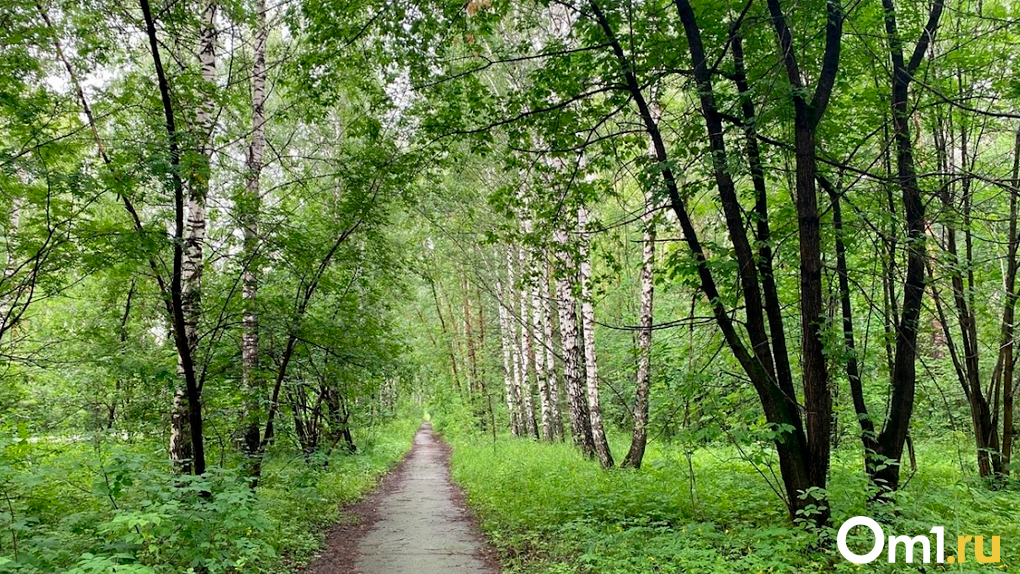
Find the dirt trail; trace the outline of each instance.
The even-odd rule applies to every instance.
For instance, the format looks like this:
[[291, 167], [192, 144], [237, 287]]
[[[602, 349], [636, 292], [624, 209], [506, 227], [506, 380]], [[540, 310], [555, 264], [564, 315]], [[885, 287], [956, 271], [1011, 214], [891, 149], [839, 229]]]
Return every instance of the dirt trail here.
[[451, 572], [458, 574], [498, 574], [499, 570], [493, 557], [492, 548], [483, 540], [473, 519], [464, 507], [462, 492], [449, 478], [449, 448], [433, 432], [430, 423], [424, 423], [417, 433], [411, 451], [398, 468], [385, 479], [378, 490], [346, 512], [358, 518], [355, 524], [338, 526], [328, 534], [326, 550], [306, 568], [306, 574], [441, 574]]

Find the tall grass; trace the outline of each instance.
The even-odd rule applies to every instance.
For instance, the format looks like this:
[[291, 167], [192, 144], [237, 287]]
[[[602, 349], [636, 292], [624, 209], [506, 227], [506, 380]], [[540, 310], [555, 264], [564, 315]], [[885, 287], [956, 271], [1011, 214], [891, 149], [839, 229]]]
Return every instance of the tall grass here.
[[[833, 527], [817, 532], [788, 522], [782, 503], [763, 478], [770, 477], [768, 454], [758, 456], [759, 473], [738, 450], [727, 446], [702, 447], [690, 452], [680, 446], [654, 443], [648, 451], [643, 469], [602, 471], [595, 462], [584, 460], [572, 446], [505, 437], [493, 438], [463, 433], [453, 434], [453, 475], [483, 519], [483, 526], [500, 551], [509, 572], [558, 574], [573, 573], [661, 573], [965, 572], [1020, 571], [1020, 493], [1016, 490], [989, 491], [960, 468], [956, 447], [925, 445], [918, 453], [918, 469], [891, 508], [868, 506], [860, 453], [843, 449], [834, 457], [829, 494], [833, 510]], [[955, 553], [956, 535], [1001, 536], [1002, 564], [977, 565], [971, 554], [966, 564], [887, 564], [885, 553], [870, 565], [858, 566], [843, 559], [834, 548], [835, 529], [848, 517], [879, 514], [887, 535], [927, 534], [933, 526], [945, 526], [947, 555]], [[871, 536], [866, 529], [854, 544], [864, 553]], [[627, 442], [618, 436], [613, 450], [624, 453]]]

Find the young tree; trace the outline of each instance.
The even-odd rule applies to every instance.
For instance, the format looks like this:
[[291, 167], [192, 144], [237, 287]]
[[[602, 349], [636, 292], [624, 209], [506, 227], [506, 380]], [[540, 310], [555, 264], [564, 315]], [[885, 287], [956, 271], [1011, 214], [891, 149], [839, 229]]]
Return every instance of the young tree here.
[[620, 466], [640, 469], [646, 447], [649, 418], [650, 371], [652, 338], [654, 321], [654, 279], [656, 228], [656, 208], [653, 195], [646, 191], [645, 196], [644, 213], [642, 217], [642, 261], [640, 273], [640, 302], [635, 395], [633, 410], [633, 429], [630, 449]]
[[[171, 91], [162, 62], [154, 19], [148, 0], [140, 0], [151, 55], [156, 75], [164, 117], [169, 157], [169, 183], [174, 202], [175, 221], [173, 243], [173, 265], [169, 289], [170, 300], [167, 304], [172, 313], [172, 329], [179, 362], [179, 368], [185, 383], [182, 399], [177, 399], [178, 394], [175, 390], [173, 430], [171, 434], [171, 458], [182, 470], [189, 469], [196, 475], [204, 474], [206, 465], [204, 446], [201, 394], [197, 379], [193, 352], [195, 347], [188, 335], [189, 322], [184, 309], [184, 260], [186, 224], [185, 219], [185, 187], [182, 175], [181, 150]], [[177, 407], [186, 403], [187, 423], [186, 428]], [[186, 449], [184, 439], [185, 428], [190, 440], [190, 453]]]

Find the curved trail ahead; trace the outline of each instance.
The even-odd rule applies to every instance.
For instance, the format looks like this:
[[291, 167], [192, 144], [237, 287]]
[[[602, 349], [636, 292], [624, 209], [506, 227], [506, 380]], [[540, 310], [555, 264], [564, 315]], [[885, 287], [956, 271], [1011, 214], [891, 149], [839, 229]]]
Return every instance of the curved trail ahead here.
[[306, 574], [498, 574], [498, 568], [492, 556], [492, 550], [482, 538], [463, 504], [462, 494], [449, 478], [449, 449], [433, 432], [430, 423], [424, 423], [416, 434], [412, 449], [401, 465], [385, 479], [377, 491], [347, 511], [360, 519], [354, 525], [338, 527], [328, 535], [326, 550], [307, 567]]

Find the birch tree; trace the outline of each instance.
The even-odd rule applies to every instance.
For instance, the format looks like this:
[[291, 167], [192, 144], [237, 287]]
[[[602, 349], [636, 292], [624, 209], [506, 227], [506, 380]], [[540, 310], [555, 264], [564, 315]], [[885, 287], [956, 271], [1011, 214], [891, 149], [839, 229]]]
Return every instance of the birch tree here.
[[557, 229], [554, 233], [554, 240], [557, 246], [557, 259], [559, 267], [556, 279], [556, 290], [561, 347], [564, 364], [564, 376], [572, 439], [575, 446], [579, 448], [586, 457], [593, 458], [597, 455], [588, 408], [588, 402], [582, 370], [581, 355], [573, 277], [574, 262], [568, 250], [567, 233], [562, 229]]
[[647, 429], [649, 418], [650, 367], [653, 326], [655, 244], [656, 234], [656, 215], [654, 197], [649, 191], [645, 195], [644, 213], [642, 217], [642, 263], [640, 273], [640, 302], [635, 395], [633, 410], [633, 428], [631, 446], [621, 466], [625, 467], [640, 468], [647, 441]]
[[530, 292], [528, 285], [528, 275], [525, 271], [528, 267], [528, 258], [524, 245], [519, 245], [518, 249], [521, 278], [518, 294], [519, 308], [518, 313], [520, 353], [521, 359], [521, 392], [522, 398], [521, 405], [524, 415], [523, 422], [528, 435], [537, 439], [539, 436], [533, 402], [533, 389], [531, 381], [531, 374], [536, 371], [536, 365], [533, 341], [533, 333], [529, 306]]
[[505, 400], [509, 417], [509, 425], [511, 433], [516, 437], [519, 433], [519, 426], [518, 412], [516, 408], [514, 374], [516, 370], [513, 353], [512, 328], [510, 322], [509, 311], [505, 303], [509, 300], [509, 293], [502, 281], [497, 279], [496, 286], [496, 291], [499, 297], [497, 302], [499, 315], [499, 322], [503, 363]]
[[[541, 273], [533, 273], [539, 277], [531, 289], [532, 308], [531, 323], [531, 330], [534, 335], [533, 358], [536, 379], [540, 401], [541, 417], [541, 439], [548, 441], [553, 441], [554, 425], [552, 419], [552, 402], [549, 390], [547, 363], [547, 346], [550, 342], [545, 336], [546, 330], [545, 323], [546, 319], [542, 300], [542, 294]], [[538, 258], [532, 258], [532, 266], [533, 272], [538, 264]]]
[[579, 248], [579, 273], [581, 308], [581, 318], [587, 388], [587, 399], [593, 443], [601, 465], [605, 468], [613, 467], [614, 463], [605, 433], [599, 394], [599, 385], [596, 348], [595, 343], [595, 318], [592, 297], [592, 274], [590, 256], [590, 235], [588, 229], [588, 212], [586, 207], [582, 206], [577, 209], [577, 222], [580, 235]]
[[565, 436], [561, 408], [561, 397], [559, 379], [554, 348], [554, 317], [558, 312], [558, 306], [555, 299], [550, 293], [551, 275], [550, 269], [552, 264], [546, 251], [545, 261], [541, 268], [541, 305], [544, 347], [545, 353], [545, 369], [550, 406], [551, 427], [550, 432], [554, 440], [563, 440]]
[[[216, 16], [218, 8], [214, 0], [204, 6], [198, 48], [198, 58], [204, 98], [198, 107], [194, 119], [194, 129], [196, 141], [195, 160], [189, 175], [186, 231], [182, 267], [182, 311], [185, 320], [184, 333], [193, 358], [197, 354], [199, 338], [198, 329], [201, 316], [201, 292], [207, 224], [207, 202], [210, 189], [212, 144], [212, 134], [215, 122], [216, 106], [213, 95], [216, 81]], [[189, 451], [190, 440], [188, 436], [186, 389], [179, 385], [175, 390], [172, 408], [170, 444], [170, 457], [174, 464], [186, 472], [190, 467], [193, 453]], [[183, 377], [183, 366], [179, 365], [179, 374]]]
[[242, 262], [243, 331], [242, 336], [242, 386], [248, 390], [249, 401], [247, 407], [248, 424], [245, 430], [245, 448], [247, 453], [252, 454], [257, 450], [259, 435], [259, 424], [261, 407], [258, 399], [262, 394], [262, 386], [259, 377], [259, 329], [257, 305], [259, 280], [258, 274], [259, 214], [262, 202], [261, 191], [261, 176], [265, 143], [266, 47], [269, 33], [265, 0], [256, 0], [251, 97], [252, 121], [252, 131], [246, 164], [245, 192], [239, 209], [238, 219], [241, 225], [243, 237]]
[[173, 265], [169, 288], [163, 288], [164, 295], [170, 295], [166, 305], [171, 315], [174, 341], [178, 356], [178, 365], [185, 384], [183, 389], [177, 388], [174, 395], [170, 447], [171, 458], [177, 469], [183, 471], [190, 470], [198, 476], [205, 472], [205, 462], [201, 393], [196, 374], [194, 359], [194, 346], [188, 336], [189, 321], [184, 310], [184, 297], [185, 287], [184, 272], [186, 224], [185, 187], [181, 172], [181, 150], [175, 112], [169, 84], [162, 61], [154, 18], [148, 0], [140, 0], [150, 52], [155, 70], [164, 119], [169, 157], [170, 190], [174, 199], [173, 254]]

